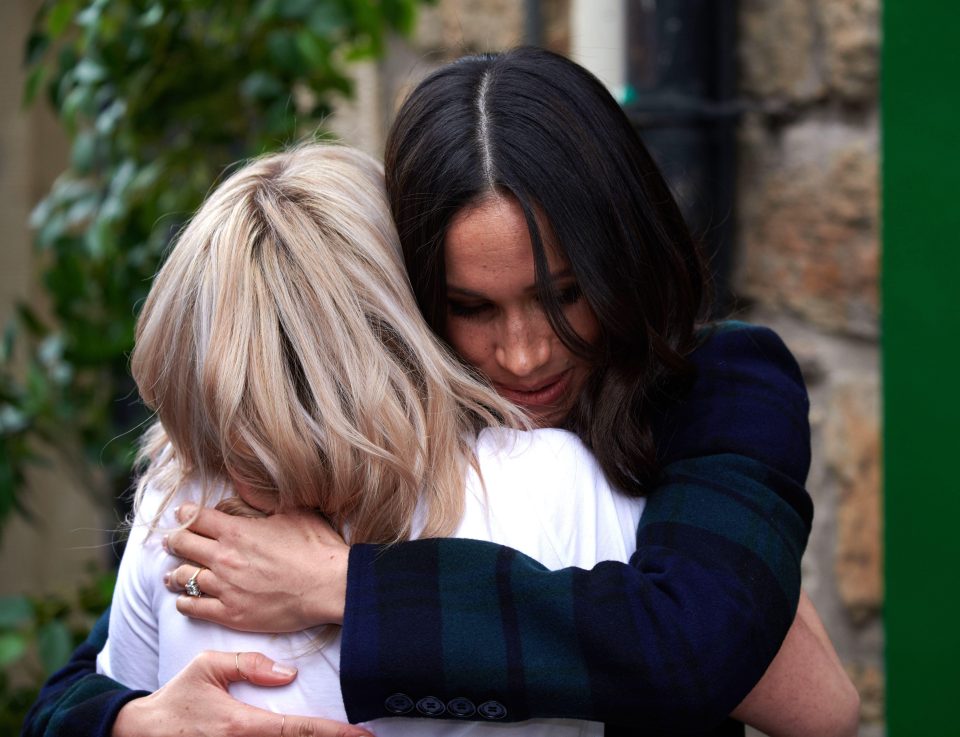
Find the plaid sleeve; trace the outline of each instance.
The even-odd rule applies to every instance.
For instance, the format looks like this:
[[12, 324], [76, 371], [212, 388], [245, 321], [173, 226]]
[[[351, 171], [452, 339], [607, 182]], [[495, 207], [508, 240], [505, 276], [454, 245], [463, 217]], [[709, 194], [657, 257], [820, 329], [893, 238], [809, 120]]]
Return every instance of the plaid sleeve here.
[[109, 737], [119, 711], [130, 700], [147, 695], [147, 692], [130, 690], [110, 678], [96, 674], [96, 657], [108, 638], [109, 608], [97, 622], [87, 640], [77, 648], [68, 664], [50, 677], [24, 721], [20, 737]]
[[691, 734], [727, 728], [726, 716], [755, 685], [775, 655], [794, 616], [800, 586], [800, 561], [810, 529], [813, 508], [803, 486], [809, 462], [807, 398], [795, 361], [773, 332], [738, 324], [724, 324], [693, 355], [699, 376], [689, 395], [658, 424], [665, 470], [649, 499], [638, 532], [638, 549], [628, 564], [605, 562], [588, 571], [573, 569], [552, 572], [512, 549], [470, 540], [423, 540], [387, 547], [356, 545], [351, 552], [341, 658], [341, 684], [349, 718], [356, 723], [390, 715], [516, 721], [537, 717], [571, 717], [631, 725], [630, 734]]

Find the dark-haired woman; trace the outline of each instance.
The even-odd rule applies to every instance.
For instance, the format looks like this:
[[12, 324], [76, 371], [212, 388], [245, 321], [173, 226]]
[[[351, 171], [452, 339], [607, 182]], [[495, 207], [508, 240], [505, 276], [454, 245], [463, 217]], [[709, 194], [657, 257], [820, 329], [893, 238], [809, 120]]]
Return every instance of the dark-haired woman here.
[[[775, 334], [741, 324], [708, 325], [702, 261], [665, 183], [622, 112], [597, 80], [572, 62], [540, 50], [522, 49], [500, 55], [467, 58], [435, 72], [407, 99], [391, 131], [386, 154], [388, 187], [414, 291], [426, 318], [451, 346], [542, 424], [573, 429], [594, 452], [608, 478], [625, 493], [649, 495], [632, 562], [550, 572], [511, 549], [464, 540], [428, 540], [391, 546], [342, 546], [320, 527], [307, 534], [250, 535], [246, 520], [224, 520], [211, 510], [171, 540], [178, 554], [210, 569], [219, 597], [182, 597], [177, 607], [186, 614], [253, 631], [290, 631], [327, 622], [343, 622], [341, 685], [350, 720], [438, 714], [417, 704], [448, 704], [440, 717], [516, 721], [538, 716], [605, 720], [610, 734], [737, 734], [743, 727], [724, 719], [744, 701], [773, 659], [797, 612], [800, 561], [813, 513], [803, 485], [809, 464], [807, 397], [795, 362]], [[100, 726], [84, 734], [102, 735], [130, 694], [86, 677], [76, 686], [90, 652], [79, 652], [74, 669], [51, 685], [25, 733], [36, 734], [71, 710]], [[854, 698], [824, 708], [822, 729], [806, 726], [806, 735], [849, 732]], [[182, 694], [157, 692], [152, 698], [179, 710]], [[183, 566], [173, 574], [173, 588], [181, 588], [196, 568]], [[815, 620], [799, 618], [795, 626], [820, 636]], [[449, 704], [481, 705], [468, 715]]]

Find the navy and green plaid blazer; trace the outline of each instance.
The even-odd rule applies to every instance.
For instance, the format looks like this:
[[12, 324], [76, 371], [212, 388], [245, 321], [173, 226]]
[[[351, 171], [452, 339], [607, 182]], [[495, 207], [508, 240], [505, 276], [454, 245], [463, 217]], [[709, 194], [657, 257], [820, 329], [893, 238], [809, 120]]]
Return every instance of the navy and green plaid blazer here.
[[[605, 562], [590, 570], [549, 571], [517, 551], [485, 542], [453, 539], [416, 541], [389, 547], [356, 544], [351, 550], [341, 658], [341, 686], [351, 722], [393, 716], [516, 721], [536, 717], [576, 717], [607, 722], [607, 734], [742, 734], [742, 727], [726, 718], [757, 682], [776, 653], [794, 617], [800, 586], [800, 562], [812, 521], [812, 504], [803, 487], [810, 462], [808, 401], [798, 366], [780, 339], [768, 329], [725, 322], [691, 356], [698, 374], [690, 393], [663, 415], [655, 430], [664, 471], [648, 499], [637, 533], [638, 548], [628, 564]], [[107, 636], [104, 619], [67, 667], [50, 679], [24, 726], [23, 736], [107, 737], [119, 707], [138, 695], [93, 672], [95, 654]]]

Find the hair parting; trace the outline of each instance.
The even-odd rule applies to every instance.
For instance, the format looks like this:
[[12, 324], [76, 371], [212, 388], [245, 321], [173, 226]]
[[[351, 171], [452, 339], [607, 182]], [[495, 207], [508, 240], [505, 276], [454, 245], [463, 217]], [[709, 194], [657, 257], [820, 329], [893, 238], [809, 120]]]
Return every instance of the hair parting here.
[[[659, 170], [621, 108], [597, 79], [572, 61], [542, 49], [520, 48], [505, 52], [465, 57], [430, 74], [403, 103], [386, 142], [385, 163], [390, 203], [418, 303], [434, 330], [445, 335], [447, 315], [444, 240], [456, 214], [490, 197], [512, 198], [523, 210], [532, 244], [538, 295], [554, 331], [572, 352], [591, 360], [592, 376], [565, 423], [592, 449], [611, 483], [628, 493], [641, 494], [658, 470], [652, 427], [660, 402], [681, 392], [693, 374], [685, 357], [695, 346], [709, 311], [709, 292], [704, 261]], [[554, 248], [567, 261], [586, 300], [596, 316], [601, 335], [596, 345], [586, 345], [569, 325], [548, 278], [546, 248]]]

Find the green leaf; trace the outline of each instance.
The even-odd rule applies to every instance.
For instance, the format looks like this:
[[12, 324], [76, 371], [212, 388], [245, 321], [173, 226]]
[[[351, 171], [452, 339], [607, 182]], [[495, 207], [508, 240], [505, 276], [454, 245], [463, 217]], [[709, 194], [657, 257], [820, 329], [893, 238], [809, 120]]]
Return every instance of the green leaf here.
[[280, 0], [277, 6], [277, 11], [279, 16], [286, 19], [297, 20], [306, 18], [315, 4], [315, 0]]
[[19, 320], [27, 329], [30, 334], [35, 337], [40, 337], [44, 336], [49, 332], [48, 328], [29, 304], [21, 302], [16, 305], [16, 313]]
[[69, 25], [76, 11], [76, 3], [70, 0], [63, 0], [53, 4], [47, 17], [47, 30], [52, 38], [57, 39], [62, 35]]
[[40, 361], [44, 366], [49, 367], [62, 360], [64, 351], [64, 340], [62, 334], [54, 333], [45, 338], [40, 344], [37, 354]]
[[76, 127], [78, 114], [83, 113], [88, 114], [91, 109], [91, 105], [93, 97], [91, 88], [87, 86], [74, 86], [66, 95], [60, 110], [60, 115], [70, 130]]
[[96, 132], [102, 136], [107, 136], [111, 134], [116, 127], [118, 122], [122, 119], [127, 109], [126, 102], [121, 99], [116, 99], [107, 107], [103, 110], [97, 118], [96, 125]]
[[276, 77], [262, 70], [255, 71], [242, 81], [240, 87], [241, 94], [245, 97], [251, 99], [269, 99], [284, 93], [284, 87]]
[[[128, 353], [132, 340], [134, 306], [141, 303], [173, 237], [229, 163], [278, 148], [316, 126], [339, 96], [350, 89], [348, 67], [353, 57], [382, 51], [387, 30], [406, 24], [419, 0], [34, 0], [38, 10], [26, 48], [25, 101], [47, 94], [61, 125], [72, 139], [70, 165], [31, 214], [42, 295], [63, 336], [63, 351], [35, 352], [50, 330], [39, 321], [19, 320], [16, 348], [28, 357], [27, 366], [14, 372], [6, 360], [0, 367], [0, 405], [12, 408], [2, 419], [12, 434], [0, 434], [0, 526], [9, 511], [20, 508], [26, 468], [37, 461], [39, 442], [54, 437], [58, 447], [74, 446], [107, 477], [101, 495], [127, 486], [131, 454], [130, 435], [144, 415], [122, 398], [129, 396]], [[9, 333], [0, 358], [13, 358], [13, 333]], [[300, 110], [292, 101], [297, 88], [309, 89]]]
[[22, 103], [24, 107], [28, 106], [33, 103], [40, 88], [42, 87], [47, 71], [46, 67], [40, 66], [36, 66], [29, 74], [25, 83]]
[[312, 67], [322, 67], [326, 65], [328, 54], [327, 49], [321, 40], [307, 30], [303, 30], [296, 34], [296, 47], [305, 61]]
[[42, 249], [51, 248], [58, 239], [65, 233], [66, 229], [65, 224], [66, 221], [64, 212], [58, 212], [51, 215], [41, 226], [37, 235], [37, 243]]
[[253, 12], [253, 16], [256, 20], [261, 22], [270, 20], [276, 17], [279, 13], [279, 9], [281, 0], [260, 0]]
[[163, 18], [164, 11], [162, 3], [157, 2], [153, 5], [144, 13], [140, 16], [139, 23], [140, 27], [145, 28], [149, 28], [155, 26], [160, 23]]
[[[28, 427], [30, 423], [28, 418], [25, 413], [15, 406], [6, 404], [0, 405], [0, 433], [7, 435], [21, 432]], [[0, 621], [2, 618], [2, 612], [0, 612]], [[1, 621], [0, 626], [3, 626]]]
[[86, 232], [84, 240], [87, 250], [95, 259], [102, 259], [106, 254], [115, 252], [116, 248], [116, 239], [113, 232], [113, 227], [110, 220], [106, 217], [99, 217], [95, 222], [91, 228]]
[[74, 69], [74, 78], [78, 83], [85, 84], [95, 84], [105, 79], [107, 75], [107, 71], [102, 65], [88, 58], [82, 60]]
[[24, 65], [28, 67], [38, 63], [50, 45], [50, 37], [35, 30], [28, 35], [24, 48]]
[[308, 18], [307, 29], [318, 36], [329, 38], [345, 30], [349, 22], [339, 7], [330, 3], [322, 3], [317, 5]]
[[73, 202], [66, 213], [65, 220], [66, 227], [73, 231], [89, 223], [91, 219], [96, 211], [99, 204], [99, 199], [96, 194], [92, 194], [85, 197], [80, 198]]
[[25, 636], [17, 633], [2, 633], [0, 636], [0, 667], [5, 667], [20, 659], [26, 651], [26, 640]]
[[296, 51], [295, 43], [291, 33], [283, 30], [277, 30], [268, 34], [266, 40], [270, 61], [280, 72], [288, 72], [295, 73], [300, 71], [300, 58]]
[[25, 596], [12, 595], [0, 597], [0, 629], [14, 629], [26, 624], [32, 619], [33, 613], [33, 609]]
[[46, 673], [50, 674], [62, 667], [69, 659], [72, 649], [72, 639], [66, 626], [59, 620], [55, 619], [42, 626], [37, 633], [37, 644], [38, 652]]
[[73, 143], [71, 150], [71, 165], [79, 174], [87, 174], [92, 170], [94, 163], [96, 151], [96, 137], [92, 131], [86, 130], [79, 132]]
[[76, 20], [77, 24], [82, 27], [89, 28], [95, 27], [101, 17], [101, 13], [106, 4], [106, 0], [95, 0], [91, 5], [77, 15]]

